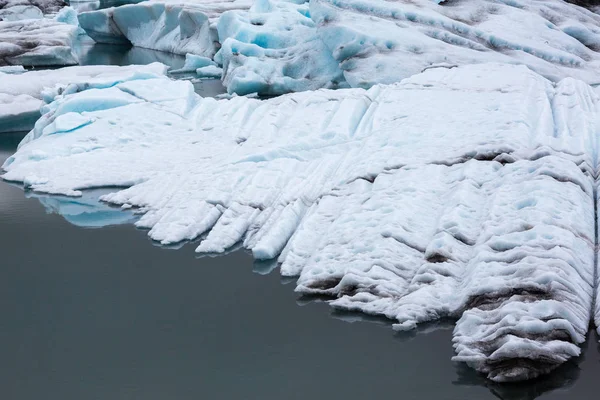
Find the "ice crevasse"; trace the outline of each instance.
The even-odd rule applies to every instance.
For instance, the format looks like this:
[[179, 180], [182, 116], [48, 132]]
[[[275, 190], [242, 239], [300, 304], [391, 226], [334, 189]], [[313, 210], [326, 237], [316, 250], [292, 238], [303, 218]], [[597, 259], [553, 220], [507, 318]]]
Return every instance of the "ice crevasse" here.
[[393, 85], [359, 89], [321, 90], [291, 94], [264, 101], [243, 97], [221, 100], [198, 97], [189, 82], [173, 81], [161, 76], [122, 81], [108, 87], [68, 86], [48, 100], [34, 129], [4, 165], [4, 179], [23, 183], [32, 191], [79, 196], [82, 189], [106, 186], [129, 187], [101, 197], [104, 201], [127, 208], [137, 207], [142, 216], [136, 226], [148, 228], [150, 237], [166, 245], [201, 237], [198, 253], [220, 253], [240, 242], [259, 259], [277, 259], [282, 275], [297, 276], [297, 292], [330, 296], [333, 307], [384, 316], [395, 321], [395, 329], [410, 329], [421, 323], [445, 317], [457, 318], [453, 341], [457, 357], [497, 382], [527, 379], [546, 373], [579, 353], [591, 320], [599, 324], [600, 308], [592, 310], [597, 293], [595, 254], [595, 215], [599, 98], [594, 88], [570, 77], [555, 84], [523, 66], [480, 64], [453, 68], [433, 68]]

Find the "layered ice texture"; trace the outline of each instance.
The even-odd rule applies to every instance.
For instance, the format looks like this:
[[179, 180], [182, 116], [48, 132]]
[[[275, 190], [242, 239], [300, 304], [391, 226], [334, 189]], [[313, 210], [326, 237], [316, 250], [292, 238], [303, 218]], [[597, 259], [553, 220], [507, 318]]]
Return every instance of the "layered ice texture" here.
[[223, 81], [229, 92], [243, 95], [253, 93], [272, 95], [324, 88], [336, 88], [346, 86], [344, 78], [337, 62], [317, 34], [316, 26], [310, 17], [308, 5], [302, 1], [266, 0], [257, 0], [249, 11], [230, 11], [223, 14], [218, 23], [218, 36], [221, 43], [221, 48], [215, 59], [223, 68]]
[[392, 83], [420, 72], [427, 67], [440, 64], [459, 65], [494, 61], [526, 65], [553, 81], [572, 76], [591, 84], [600, 83], [600, 27], [600, 15], [588, 9], [560, 0], [537, 1], [507, 0], [432, 1], [428, 0], [407, 1], [403, 0], [310, 0], [310, 14], [319, 26], [319, 34], [343, 69], [347, 81], [354, 87], [367, 87], [379, 83]]
[[104, 66], [78, 66], [53, 70], [27, 71], [17, 68], [0, 68], [0, 132], [21, 131], [31, 130], [41, 115], [40, 110], [44, 104], [44, 100], [51, 102], [56, 94], [62, 93], [70, 84], [90, 88], [106, 88], [121, 82], [139, 79], [155, 78], [166, 74], [166, 66], [156, 63], [145, 66], [130, 66], [126, 67]]
[[40, 19], [44, 17], [44, 15], [54, 15], [67, 5], [63, 0], [0, 0], [0, 21], [13, 21], [27, 19]]
[[105, 43], [130, 43], [136, 46], [179, 54], [189, 53], [212, 58], [218, 49], [218, 42], [215, 23], [219, 16], [225, 11], [235, 9], [247, 9], [252, 4], [252, 0], [196, 0], [192, 1], [178, 0], [153, 0], [135, 4], [81, 13], [78, 18], [82, 27], [96, 42]]
[[593, 87], [569, 77], [554, 84], [524, 66], [481, 64], [453, 68], [433, 68], [395, 84], [364, 89], [322, 90], [290, 94], [264, 101], [243, 97], [221, 100], [198, 97], [190, 83], [158, 77], [128, 80], [103, 88], [72, 84], [50, 99], [35, 127], [4, 165], [6, 180], [24, 183], [27, 188], [40, 192], [79, 196], [84, 189], [106, 186], [128, 187], [102, 197], [108, 203], [138, 210], [141, 216], [136, 226], [147, 229], [149, 237], [166, 245], [199, 238], [198, 253], [220, 253], [240, 242], [258, 259], [277, 259], [282, 275], [297, 276], [297, 292], [330, 296], [332, 307], [384, 316], [395, 321], [394, 329], [410, 329], [421, 323], [447, 317], [458, 319], [454, 333], [455, 357], [499, 382], [534, 378], [578, 355], [590, 322], [600, 314], [597, 304], [595, 208], [597, 183], [599, 98]]
[[64, 8], [53, 18], [20, 19], [5, 21], [0, 21], [0, 66], [7, 65], [41, 66], [76, 65], [78, 61], [75, 49], [81, 39], [85, 37], [85, 33], [77, 24], [76, 14], [74, 10], [69, 8]]
[[223, 81], [230, 93], [272, 95], [322, 88], [355, 87], [368, 88], [376, 84], [397, 82], [433, 66], [497, 62], [526, 65], [554, 82], [571, 76], [591, 84], [600, 84], [600, 16], [592, 6], [587, 8], [561, 0], [478, 0], [456, 1], [414, 0], [228, 0], [152, 0], [142, 3], [84, 13], [79, 18], [82, 26], [96, 41], [111, 43], [131, 43], [138, 46], [181, 54], [189, 53], [214, 59], [223, 69]]

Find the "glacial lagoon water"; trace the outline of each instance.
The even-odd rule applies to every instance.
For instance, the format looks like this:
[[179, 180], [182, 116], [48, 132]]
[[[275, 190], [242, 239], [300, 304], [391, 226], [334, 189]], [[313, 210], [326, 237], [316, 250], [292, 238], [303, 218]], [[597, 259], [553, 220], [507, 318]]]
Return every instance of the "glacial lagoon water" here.
[[[39, 195], [0, 180], [0, 392], [3, 398], [14, 400], [137, 399], [366, 399], [378, 398], [425, 399], [591, 399], [596, 397], [597, 378], [600, 374], [600, 354], [597, 335], [591, 333], [581, 358], [573, 360], [543, 379], [519, 385], [498, 385], [487, 381], [462, 364], [452, 362], [452, 321], [429, 325], [408, 333], [393, 333], [390, 322], [357, 314], [334, 312], [322, 299], [298, 297], [294, 292], [294, 280], [282, 279], [272, 264], [254, 263], [250, 254], [240, 250], [222, 256], [196, 258], [193, 243], [176, 250], [157, 246], [132, 225], [137, 215], [97, 202], [98, 195], [111, 189], [90, 191], [80, 198]], [[184, 58], [133, 48], [114, 48], [95, 45], [88, 53], [87, 64], [121, 64], [161, 61], [178, 69]], [[0, 164], [13, 153], [24, 134], [0, 134]], [[203, 95], [215, 95], [220, 81], [198, 81], [196, 90]]]

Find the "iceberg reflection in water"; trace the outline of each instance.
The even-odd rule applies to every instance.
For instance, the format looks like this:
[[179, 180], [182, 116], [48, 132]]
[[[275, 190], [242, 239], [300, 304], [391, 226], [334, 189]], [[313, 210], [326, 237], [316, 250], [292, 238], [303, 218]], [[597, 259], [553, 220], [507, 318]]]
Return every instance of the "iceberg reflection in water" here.
[[77, 198], [61, 196], [51, 196], [29, 192], [25, 193], [28, 198], [36, 198], [44, 207], [47, 213], [52, 214], [59, 214], [67, 221], [75, 226], [87, 228], [98, 228], [135, 222], [138, 218], [133, 211], [111, 206], [101, 202], [97, 199], [102, 195], [107, 193], [111, 190], [103, 189], [96, 189], [83, 192], [82, 196]]

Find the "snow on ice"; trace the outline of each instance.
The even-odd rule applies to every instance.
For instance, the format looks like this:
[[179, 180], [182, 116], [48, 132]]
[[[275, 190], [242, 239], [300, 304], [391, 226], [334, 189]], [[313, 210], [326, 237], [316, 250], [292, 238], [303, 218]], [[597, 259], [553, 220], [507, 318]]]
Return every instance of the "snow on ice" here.
[[596, 91], [585, 83], [568, 77], [554, 84], [524, 66], [481, 64], [452, 68], [433, 68], [395, 84], [364, 89], [321, 90], [291, 94], [264, 101], [243, 97], [220, 100], [196, 96], [191, 83], [158, 77], [123, 81], [104, 88], [72, 84], [50, 98], [35, 128], [3, 166], [6, 180], [20, 182], [38, 192], [79, 196], [84, 189], [106, 186], [129, 187], [101, 197], [106, 202], [140, 210], [137, 227], [149, 228], [148, 236], [166, 245], [201, 237], [198, 253], [223, 252], [240, 241], [259, 259], [278, 259], [282, 275], [298, 276], [297, 292], [330, 296], [334, 307], [385, 316], [395, 321], [394, 329], [410, 329], [421, 323], [449, 316], [458, 320], [454, 334], [455, 356], [496, 381], [524, 380], [548, 372], [580, 352], [591, 318], [595, 294], [595, 177], [598, 165], [597, 120], [600, 111]]
[[471, 0], [467, 1], [399, 0], [234, 0], [226, 1], [204, 0], [153, 0], [140, 3], [83, 13], [78, 17], [82, 26], [95, 41], [111, 43], [131, 43], [137, 46], [181, 54], [189, 53], [214, 59], [223, 69], [223, 81], [229, 93], [273, 95], [321, 88], [354, 87], [368, 88], [375, 84], [397, 82], [433, 66], [496, 62], [526, 65], [551, 80], [556, 81], [571, 76], [591, 84], [599, 84], [600, 68], [600, 15], [590, 9], [560, 0], [536, 1], [512, 0]]
[[26, 72], [22, 69], [10, 68], [0, 68], [0, 132], [31, 130], [40, 116], [40, 109], [44, 103], [43, 99], [50, 102], [55, 94], [60, 92], [70, 84], [100, 88], [112, 86], [117, 83], [136, 79], [155, 78], [165, 74], [167, 69], [164, 65], [156, 63], [146, 66], [117, 67], [113, 66], [80, 66], [51, 70], [43, 70]]
[[61, 65], [73, 65], [78, 63], [77, 55], [74, 50], [81, 38], [85, 37], [85, 33], [76, 23], [72, 9], [64, 9], [53, 18], [31, 19], [24, 19], [12, 21], [0, 21], [0, 66], [7, 65], [46, 66]]
[[526, 65], [548, 78], [555, 81], [569, 76], [578, 78], [592, 84], [599, 83], [600, 61], [600, 15], [589, 10], [560, 0], [536, 1], [514, 0], [478, 0], [443, 2], [432, 1], [324, 0], [310, 0], [310, 14], [319, 26], [319, 35], [339, 62], [347, 80], [354, 87], [369, 87], [374, 84], [396, 82], [437, 64], [459, 65], [494, 61]]
[[12, 21], [26, 19], [41, 19], [45, 15], [54, 15], [67, 5], [63, 0], [2, 0], [0, 3], [0, 21]]
[[179, 54], [189, 53], [212, 58], [217, 50], [218, 42], [215, 23], [219, 16], [227, 10], [249, 8], [252, 0], [200, 0], [190, 1], [168, 0], [157, 0], [86, 12], [79, 14], [79, 22], [88, 35], [98, 42], [105, 43], [130, 43], [136, 46]]

